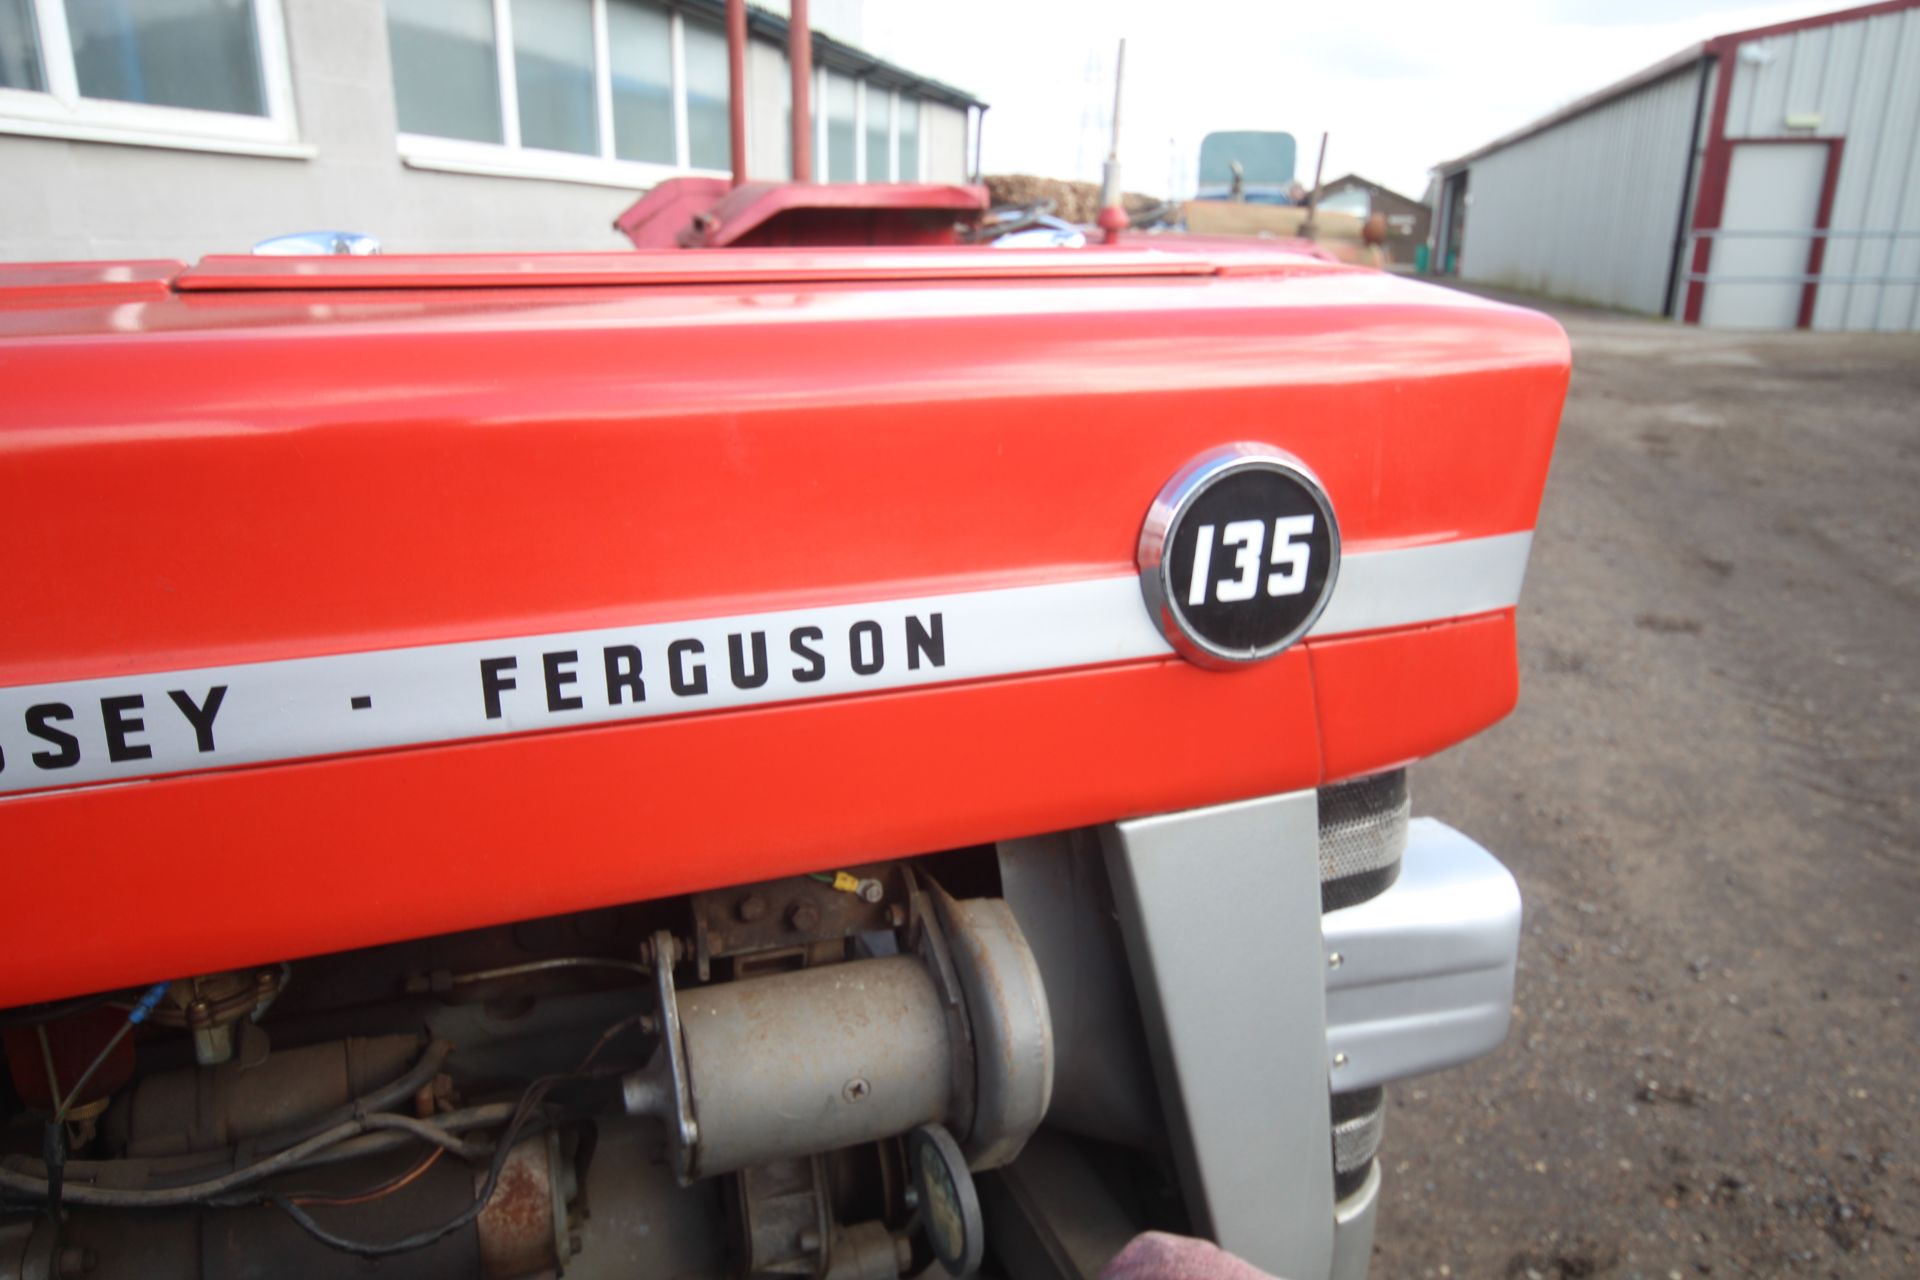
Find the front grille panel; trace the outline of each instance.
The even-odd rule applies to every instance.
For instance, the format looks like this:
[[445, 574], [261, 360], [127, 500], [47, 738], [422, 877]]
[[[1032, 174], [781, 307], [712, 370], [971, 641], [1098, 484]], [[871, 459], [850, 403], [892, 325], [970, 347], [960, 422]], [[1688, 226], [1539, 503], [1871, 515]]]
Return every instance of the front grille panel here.
[[[1318, 846], [1323, 911], [1330, 912], [1362, 903], [1389, 889], [1398, 877], [1408, 841], [1410, 802], [1406, 771], [1398, 770], [1321, 788], [1318, 794], [1319, 833]], [[1385, 1109], [1384, 1089], [1377, 1087], [1333, 1095], [1331, 1140], [1335, 1198], [1342, 1201], [1365, 1186], [1383, 1136]]]

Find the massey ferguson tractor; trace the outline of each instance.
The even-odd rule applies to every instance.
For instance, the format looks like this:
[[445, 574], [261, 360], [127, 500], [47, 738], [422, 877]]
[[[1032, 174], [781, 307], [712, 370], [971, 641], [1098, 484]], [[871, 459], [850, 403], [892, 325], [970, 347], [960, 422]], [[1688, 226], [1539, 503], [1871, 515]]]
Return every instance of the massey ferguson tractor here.
[[1512, 877], [1471, 837], [1409, 813], [1410, 766], [1496, 723], [1517, 699], [1515, 612], [1569, 368], [1564, 335], [1542, 316], [1330, 261], [1303, 245], [1169, 237], [1021, 251], [968, 242], [973, 188], [816, 188], [804, 183], [657, 189], [624, 222], [649, 249], [586, 255], [245, 257], [0, 267], [0, 601], [0, 1276], [7, 1280], [379, 1276], [1090, 1280], [1129, 1238], [1150, 1228], [1207, 1238], [1286, 1280], [1363, 1277], [1375, 1223], [1387, 1090], [1495, 1048], [1508, 1026], [1521, 903]]

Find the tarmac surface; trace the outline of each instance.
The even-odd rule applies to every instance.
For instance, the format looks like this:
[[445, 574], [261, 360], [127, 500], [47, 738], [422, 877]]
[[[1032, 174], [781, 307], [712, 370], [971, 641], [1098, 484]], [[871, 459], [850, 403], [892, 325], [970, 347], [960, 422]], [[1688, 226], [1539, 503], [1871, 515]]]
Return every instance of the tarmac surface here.
[[1414, 806], [1480, 838], [1516, 872], [1526, 901], [1514, 1024], [1504, 1049], [1474, 1065], [1390, 1089], [1375, 1277], [1887, 1277], [1920, 1275], [1920, 403], [1920, 336], [1717, 333], [1566, 308], [1575, 372], [1520, 613], [1522, 700], [1504, 724], [1412, 771]]

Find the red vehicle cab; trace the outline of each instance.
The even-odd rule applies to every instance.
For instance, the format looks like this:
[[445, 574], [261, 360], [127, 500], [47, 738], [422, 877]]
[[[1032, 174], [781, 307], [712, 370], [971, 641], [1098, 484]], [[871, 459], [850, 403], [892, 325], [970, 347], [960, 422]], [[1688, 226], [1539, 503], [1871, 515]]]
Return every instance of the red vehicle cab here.
[[1565, 337], [1543, 316], [1285, 250], [1168, 242], [1102, 249], [842, 248], [487, 257], [247, 258], [0, 268], [0, 492], [12, 532], [0, 644], [0, 1012], [12, 1087], [1, 1102], [0, 1205], [65, 1212], [0, 1217], [0, 1276], [86, 1254], [94, 1276], [277, 1274], [725, 1274], [1058, 1276], [1098, 1269], [1063, 1233], [1109, 1243], [1152, 1225], [1204, 1235], [1287, 1277], [1364, 1275], [1377, 1200], [1384, 1085], [1488, 1051], [1505, 1033], [1520, 905], [1510, 876], [1472, 840], [1409, 814], [1405, 767], [1495, 723], [1516, 701], [1515, 610], [1568, 373]]

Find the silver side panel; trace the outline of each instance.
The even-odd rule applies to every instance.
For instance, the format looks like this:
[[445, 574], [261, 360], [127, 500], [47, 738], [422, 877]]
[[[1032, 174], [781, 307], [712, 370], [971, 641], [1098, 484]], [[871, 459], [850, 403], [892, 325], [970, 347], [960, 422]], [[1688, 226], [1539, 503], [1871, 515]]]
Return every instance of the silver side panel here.
[[1179, 1169], [1196, 1228], [1266, 1272], [1285, 1277], [1326, 1277], [1332, 1267], [1335, 1214], [1330, 1173], [1325, 958], [1322, 947], [1316, 794], [1308, 791], [1196, 811], [1139, 819], [1103, 828], [1102, 841]]
[[1399, 879], [1380, 897], [1324, 916], [1328, 1048], [1333, 1089], [1341, 1092], [1377, 1085], [1463, 1063], [1491, 1051], [1503, 1041], [1509, 1025], [1521, 915], [1521, 899], [1513, 876], [1483, 847], [1441, 822], [1424, 818], [1413, 821]]
[[1382, 1175], [1377, 1163], [1361, 1188], [1336, 1207], [1334, 1254], [1330, 1280], [1367, 1280], [1370, 1264]]

